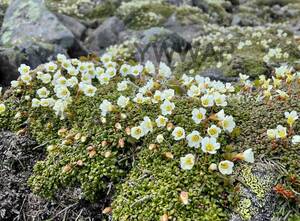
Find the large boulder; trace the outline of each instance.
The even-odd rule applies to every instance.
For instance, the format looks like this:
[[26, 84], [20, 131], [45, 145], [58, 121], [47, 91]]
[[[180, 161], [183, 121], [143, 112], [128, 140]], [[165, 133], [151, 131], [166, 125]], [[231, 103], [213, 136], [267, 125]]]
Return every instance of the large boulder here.
[[122, 21], [116, 17], [111, 17], [106, 20], [95, 30], [88, 37], [86, 41], [89, 49], [92, 51], [97, 51], [97, 52], [106, 48], [119, 42], [119, 33], [125, 29], [125, 27], [123, 21]]
[[21, 63], [24, 59], [24, 58], [21, 53], [15, 53], [17, 52], [13, 49], [9, 48], [0, 48], [0, 85], [8, 86], [11, 80], [16, 79], [18, 76], [17, 67], [18, 69], [17, 64]]
[[[56, 16], [47, 9], [42, 0], [13, 0], [6, 11], [1, 31], [0, 40], [0, 44], [4, 49], [1, 50], [0, 57], [0, 64], [10, 68], [1, 68], [0, 72], [1, 76], [0, 78], [5, 80], [1, 83], [7, 84], [8, 81], [16, 78], [16, 67], [23, 63], [25, 63], [33, 68], [54, 58], [59, 53], [79, 56], [87, 53], [76, 39], [75, 35], [81, 36], [83, 32], [83, 27], [78, 24], [75, 33], [74, 26], [72, 30], [75, 34], [65, 27]], [[70, 27], [71, 19], [67, 20], [65, 17], [64, 20], [66, 25]], [[76, 49], [76, 53], [72, 52]], [[7, 63], [2, 61], [10, 61]]]
[[71, 31], [76, 38], [77, 39], [82, 39], [85, 33], [86, 29], [87, 29], [85, 25], [84, 25], [77, 19], [73, 17], [62, 14], [56, 13], [56, 15], [60, 22]]
[[5, 15], [2, 29], [1, 42], [4, 45], [17, 45], [21, 44], [25, 41], [30, 40], [34, 42], [43, 42], [55, 44], [59, 45], [63, 48], [67, 49], [71, 47], [74, 43], [75, 39], [73, 33], [63, 26], [54, 14], [47, 10], [42, 0], [13, 0], [10, 4], [7, 10]]
[[137, 51], [136, 58], [141, 61], [151, 60], [152, 62], [157, 63], [161, 61], [166, 62], [170, 64], [175, 62], [180, 61], [182, 55], [187, 53], [191, 48], [191, 44], [182, 37], [175, 32], [172, 31], [165, 28], [155, 27], [142, 31], [137, 32], [128, 36], [134, 36], [135, 40], [137, 38], [135, 46]]

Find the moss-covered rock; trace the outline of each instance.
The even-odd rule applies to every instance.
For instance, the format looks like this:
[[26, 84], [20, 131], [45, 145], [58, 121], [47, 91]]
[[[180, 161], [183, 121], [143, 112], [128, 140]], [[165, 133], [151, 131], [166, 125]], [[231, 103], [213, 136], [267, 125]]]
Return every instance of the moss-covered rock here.
[[102, 19], [107, 17], [113, 15], [119, 3], [118, 1], [114, 0], [106, 0], [99, 2], [92, 0], [62, 0], [64, 1], [56, 0], [46, 0], [46, 3], [49, 9], [55, 12], [62, 13], [71, 16], [86, 20]]

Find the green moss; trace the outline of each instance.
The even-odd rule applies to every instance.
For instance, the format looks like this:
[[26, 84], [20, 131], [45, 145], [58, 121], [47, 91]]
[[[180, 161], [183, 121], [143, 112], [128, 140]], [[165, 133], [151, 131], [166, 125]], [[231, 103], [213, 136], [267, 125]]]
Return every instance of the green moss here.
[[60, 13], [63, 13], [70, 16], [74, 16], [80, 18], [84, 20], [91, 19], [102, 19], [107, 17], [113, 15], [118, 5], [118, 1], [112, 0], [113, 1], [107, 0], [101, 1], [101, 3], [99, 4], [92, 1], [78, 0], [62, 0], [64, 1], [56, 0], [46, 0], [46, 4], [50, 10]]
[[123, 2], [121, 6], [118, 9], [116, 13], [120, 18], [122, 18], [126, 25], [127, 25], [131, 28], [136, 29], [147, 28], [159, 25], [166, 21], [166, 20], [172, 13], [175, 9], [175, 6], [170, 5], [158, 0], [154, 1], [137, 1]]

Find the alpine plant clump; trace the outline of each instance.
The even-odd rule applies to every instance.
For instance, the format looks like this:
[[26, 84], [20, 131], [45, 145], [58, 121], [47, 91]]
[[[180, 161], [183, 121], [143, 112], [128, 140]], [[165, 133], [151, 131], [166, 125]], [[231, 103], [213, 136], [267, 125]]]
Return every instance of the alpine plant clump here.
[[[34, 70], [24, 64], [19, 67], [20, 78], [11, 83], [11, 88], [0, 99], [0, 128], [15, 131], [19, 134], [29, 134], [47, 149], [47, 158], [36, 163], [29, 184], [34, 192], [48, 198], [55, 196], [60, 189], [71, 187], [81, 187], [81, 196], [95, 202], [103, 193], [111, 194], [111, 186], [116, 186], [111, 206], [112, 216], [115, 220], [200, 220], [228, 220], [230, 209], [237, 205], [238, 191], [235, 187], [241, 164], [253, 164], [259, 155], [270, 158], [287, 167], [281, 173], [279, 185], [291, 194], [286, 197], [284, 190], [277, 193], [292, 202], [299, 200], [299, 168], [297, 164], [300, 156], [294, 153], [299, 151], [299, 129], [297, 121], [300, 110], [299, 101], [300, 74], [286, 65], [276, 69], [272, 80], [262, 76], [254, 82], [250, 81], [248, 76], [240, 74], [240, 83], [233, 84], [210, 80], [199, 75], [176, 78], [169, 67], [162, 62], [157, 68], [150, 60], [143, 65], [133, 62], [125, 62], [109, 52], [99, 58], [89, 57], [78, 59], [69, 59], [62, 55], [58, 55], [56, 60], [40, 66]], [[263, 116], [257, 116], [258, 125], [254, 124], [255, 112], [260, 109], [264, 110], [260, 114], [274, 114], [270, 118]], [[278, 152], [284, 150], [294, 159], [290, 161], [278, 156]], [[294, 183], [287, 181], [293, 176]], [[266, 119], [269, 123], [263, 124]]]

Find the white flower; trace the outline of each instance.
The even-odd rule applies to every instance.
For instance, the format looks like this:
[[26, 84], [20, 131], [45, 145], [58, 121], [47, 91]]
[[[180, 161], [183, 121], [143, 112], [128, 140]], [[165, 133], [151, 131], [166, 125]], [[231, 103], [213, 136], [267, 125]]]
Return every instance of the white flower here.
[[171, 70], [165, 63], [161, 62], [160, 61], [159, 70], [159, 75], [160, 75], [166, 78], [169, 78], [172, 74]]
[[70, 96], [70, 92], [67, 87], [63, 86], [59, 86], [55, 89], [56, 95], [59, 99], [65, 99], [69, 97]]
[[211, 95], [207, 95], [207, 94], [201, 97], [201, 102], [204, 107], [212, 107], [214, 104], [214, 97]]
[[97, 90], [97, 88], [91, 85], [86, 85], [83, 89], [84, 95], [89, 97], [93, 97], [95, 94]]
[[193, 167], [195, 163], [195, 156], [192, 154], [189, 154], [185, 155], [186, 156], [180, 158], [180, 164], [182, 169], [185, 170], [191, 170]]
[[131, 66], [127, 64], [123, 64], [120, 69], [120, 72], [122, 76], [126, 76], [130, 74]]
[[50, 83], [52, 78], [50, 74], [43, 74], [40, 76], [40, 80], [45, 84], [46, 84]]
[[153, 96], [152, 102], [155, 103], [157, 103], [163, 100], [162, 92], [158, 90], [156, 90]]
[[206, 153], [215, 154], [220, 147], [220, 145], [217, 141], [216, 138], [212, 137], [206, 137], [202, 139], [201, 144], [202, 151]]
[[143, 66], [141, 65], [137, 65], [130, 68], [132, 69], [130, 71], [133, 76], [138, 76], [142, 73], [143, 69]]
[[209, 136], [217, 138], [218, 137], [220, 132], [221, 132], [221, 129], [215, 125], [210, 126], [207, 130], [207, 131], [209, 135]]
[[277, 131], [274, 129], [268, 129], [267, 131], [267, 135], [270, 140], [271, 138], [271, 140], [276, 138]]
[[175, 93], [176, 92], [172, 89], [167, 89], [163, 91], [162, 94], [162, 98], [165, 100], [170, 100], [174, 97]]
[[157, 135], [156, 139], [157, 143], [162, 143], [164, 140], [164, 138], [162, 134], [158, 134], [160, 135]]
[[183, 81], [183, 85], [188, 85], [195, 79], [192, 77], [190, 77], [185, 74], [184, 73], [181, 79]]
[[235, 87], [230, 83], [226, 83], [225, 85], [226, 91], [231, 93], [235, 91]]
[[296, 135], [292, 137], [292, 144], [295, 144], [293, 145], [300, 143], [300, 135]]
[[95, 75], [99, 80], [99, 77], [105, 73], [105, 72], [104, 68], [100, 67], [97, 67], [95, 70]]
[[276, 138], [282, 139], [286, 138], [287, 134], [287, 130], [286, 127], [281, 126], [283, 125], [278, 125], [276, 129]]
[[5, 104], [1, 103], [0, 106], [0, 114], [4, 113], [6, 109], [6, 108]]
[[28, 74], [29, 74], [30, 70], [30, 67], [24, 64], [21, 64], [19, 68], [18, 67], [18, 71], [21, 75]]
[[154, 64], [150, 61], [147, 61], [145, 64], [145, 68], [146, 72], [150, 74], [154, 74], [155, 72], [155, 68]]
[[86, 73], [88, 70], [87, 63], [85, 62], [80, 62], [78, 65], [77, 70], [82, 73]]
[[279, 68], [275, 68], [275, 71], [276, 77], [283, 77], [288, 73], [292, 71], [292, 68], [290, 68], [286, 65], [282, 65], [284, 66], [280, 66]]
[[216, 113], [215, 117], [216, 115], [217, 120], [221, 121], [225, 119], [225, 114], [223, 109], [221, 110], [217, 113]]
[[44, 98], [40, 100], [40, 105], [43, 107], [50, 107], [54, 105], [55, 101], [53, 98]]
[[108, 68], [105, 73], [108, 75], [109, 75], [110, 78], [113, 78], [116, 74], [117, 70], [115, 68], [111, 67], [112, 68]]
[[65, 55], [63, 54], [58, 54], [57, 56], [57, 60], [60, 62], [62, 62], [66, 60], [67, 59]]
[[188, 146], [191, 147], [199, 148], [200, 146], [200, 145], [202, 138], [200, 135], [201, 134], [197, 131], [191, 131], [193, 132], [188, 135], [187, 136], [186, 138], [188, 142]]
[[104, 64], [105, 68], [108, 68], [106, 69], [111, 68], [116, 68], [117, 67], [117, 63], [112, 61], [111, 61], [109, 62], [108, 62]]
[[240, 73], [239, 72], [240, 81], [243, 82], [244, 82], [249, 79], [249, 76], [248, 75], [244, 75]]
[[14, 80], [12, 81], [11, 82], [11, 87], [15, 88], [19, 86], [19, 81]]
[[77, 76], [79, 74], [79, 70], [72, 66], [70, 66], [67, 70], [68, 74], [72, 76]]
[[24, 83], [29, 84], [31, 82], [32, 78], [28, 73], [25, 73], [21, 75], [21, 79]]
[[168, 121], [169, 120], [165, 117], [160, 115], [161, 116], [157, 116], [159, 117], [155, 120], [157, 127], [165, 127]]
[[126, 90], [128, 86], [127, 87], [128, 82], [125, 80], [117, 84], [117, 90], [120, 91], [125, 91]]
[[141, 126], [144, 132], [144, 134], [146, 134], [153, 131], [153, 124], [150, 118], [146, 116], [146, 117], [143, 118], [143, 123], [142, 121]]
[[227, 106], [226, 97], [226, 95], [217, 93], [214, 95], [214, 100], [216, 105], [219, 106]]
[[63, 86], [67, 86], [67, 79], [66, 78], [61, 76], [60, 78], [59, 76], [59, 78], [55, 80], [55, 85]]
[[199, 87], [195, 85], [192, 85], [187, 92], [187, 95], [190, 97], [194, 97], [199, 96], [201, 92]]
[[45, 70], [48, 72], [55, 72], [57, 68], [57, 65], [53, 62], [48, 62], [50, 63], [46, 63], [45, 66]]
[[112, 107], [113, 107], [111, 103], [110, 101], [109, 103], [109, 101], [105, 99], [100, 105], [99, 107], [101, 111], [101, 114], [104, 118], [107, 114], [107, 113], [112, 111]]
[[224, 175], [229, 175], [233, 173], [233, 169], [234, 163], [230, 161], [226, 160], [225, 161], [221, 161], [218, 166], [218, 168], [221, 174], [222, 173]]
[[129, 102], [129, 98], [124, 96], [120, 96], [117, 101], [117, 105], [121, 107], [121, 108], [125, 108], [128, 104]]
[[[86, 72], [86, 76], [87, 75], [92, 79], [94, 79], [96, 76], [96, 72], [94, 67], [87, 70], [89, 71]], [[115, 72], [114, 73], [115, 75]]]
[[286, 112], [284, 113], [285, 117], [286, 119], [287, 117], [287, 123], [289, 124], [290, 128], [298, 118], [298, 115], [296, 111], [292, 111], [290, 112]]
[[69, 102], [66, 100], [60, 100], [60, 99], [56, 101], [53, 107], [53, 111], [54, 110], [56, 115], [59, 116], [60, 116], [60, 120], [63, 120], [65, 117], [65, 113], [64, 113], [66, 109]]
[[110, 80], [110, 75], [107, 73], [105, 73], [103, 74], [98, 77], [97, 77], [101, 85], [108, 85], [108, 84]]
[[103, 63], [107, 63], [111, 61], [112, 60], [112, 56], [110, 54], [106, 53], [102, 55], [100, 59]]
[[221, 122], [221, 124], [224, 130], [229, 132], [231, 133], [235, 127], [236, 125], [232, 116], [225, 116], [225, 117]]
[[217, 164], [213, 163], [211, 163], [209, 167], [209, 170], [213, 171], [217, 170]]
[[50, 92], [50, 91], [46, 89], [48, 88], [43, 87], [39, 89], [38, 89], [36, 93], [37, 93], [37, 95], [41, 98], [47, 98], [49, 96]]
[[32, 101], [32, 107], [39, 107], [40, 105], [40, 100], [36, 99], [37, 98], [33, 98]]
[[235, 158], [242, 160], [243, 160], [250, 163], [254, 163], [254, 154], [252, 148], [250, 148], [246, 150], [242, 153], [236, 155]]
[[192, 117], [193, 121], [197, 124], [201, 124], [199, 123], [206, 118], [205, 113], [206, 115], [206, 110], [204, 108], [200, 108], [198, 109], [193, 109], [192, 113]]
[[131, 128], [131, 136], [136, 139], [138, 139], [143, 136], [144, 136], [144, 132], [142, 127], [140, 126], [135, 127]]
[[72, 88], [76, 85], [78, 84], [78, 79], [74, 76], [72, 77], [71, 78], [67, 80], [67, 86]]
[[168, 100], [165, 100], [160, 106], [161, 112], [162, 110], [162, 115], [168, 115], [172, 114], [173, 109], [174, 111], [175, 106], [176, 105]]
[[141, 104], [145, 102], [146, 100], [146, 99], [143, 95], [142, 93], [138, 93], [138, 95], [137, 93], [133, 100], [135, 103]]
[[67, 70], [68, 68], [72, 67], [71, 61], [69, 60], [65, 60], [61, 62], [61, 66], [65, 69]]
[[0, 97], [2, 94], [2, 89], [4, 88], [0, 87]]
[[172, 135], [174, 138], [175, 141], [180, 140], [185, 138], [185, 130], [181, 127], [175, 127], [175, 128], [172, 133]]

